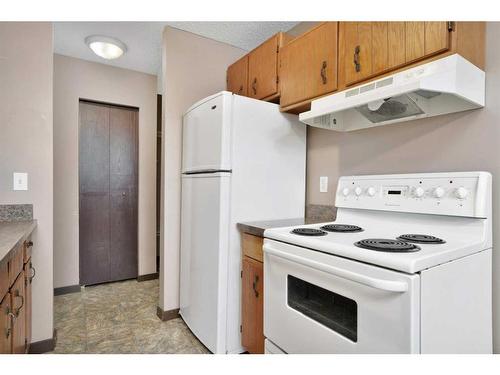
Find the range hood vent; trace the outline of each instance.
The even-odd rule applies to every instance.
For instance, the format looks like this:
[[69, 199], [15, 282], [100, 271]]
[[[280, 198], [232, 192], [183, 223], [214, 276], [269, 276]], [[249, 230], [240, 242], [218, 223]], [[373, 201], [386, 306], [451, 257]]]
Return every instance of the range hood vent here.
[[311, 103], [311, 110], [300, 114], [300, 121], [312, 126], [341, 131], [349, 131], [399, 122], [480, 108], [484, 107], [485, 97], [485, 73], [480, 69], [457, 54], [450, 56], [407, 70], [395, 74], [376, 81], [315, 100]]

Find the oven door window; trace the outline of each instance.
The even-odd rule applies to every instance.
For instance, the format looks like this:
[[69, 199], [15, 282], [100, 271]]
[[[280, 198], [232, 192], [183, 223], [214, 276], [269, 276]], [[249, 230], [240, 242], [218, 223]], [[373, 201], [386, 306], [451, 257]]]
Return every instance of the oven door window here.
[[288, 288], [287, 297], [288, 306], [354, 342], [357, 342], [357, 303], [353, 300], [295, 277], [288, 274], [287, 279]]

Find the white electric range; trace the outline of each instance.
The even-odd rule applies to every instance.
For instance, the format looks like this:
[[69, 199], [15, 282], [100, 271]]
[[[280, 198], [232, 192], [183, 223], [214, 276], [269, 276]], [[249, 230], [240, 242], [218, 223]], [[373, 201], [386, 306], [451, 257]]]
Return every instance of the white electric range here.
[[492, 230], [491, 175], [486, 172], [454, 172], [442, 173], [340, 177], [336, 194], [337, 217], [335, 222], [265, 230], [264, 237], [264, 332], [267, 353], [492, 353]]

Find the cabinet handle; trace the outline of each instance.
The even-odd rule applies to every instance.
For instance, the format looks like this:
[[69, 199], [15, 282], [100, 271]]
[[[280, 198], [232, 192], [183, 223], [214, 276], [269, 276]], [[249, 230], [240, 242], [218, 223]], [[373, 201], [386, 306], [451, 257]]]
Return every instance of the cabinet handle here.
[[358, 44], [355, 48], [354, 53], [354, 60], [353, 60], [355, 67], [356, 72], [360, 72], [361, 68], [359, 60], [360, 48], [360, 47]]
[[20, 313], [20, 312], [24, 306], [25, 301], [24, 296], [20, 295], [20, 294], [19, 290], [16, 290], [14, 294], [15, 297], [17, 298], [21, 298], [21, 305], [15, 312], [15, 316], [18, 317]]
[[252, 86], [253, 94], [256, 95], [257, 93], [257, 78], [254, 78], [253, 83], [252, 81]]
[[260, 297], [259, 296], [259, 291], [258, 293], [256, 286], [257, 288], [257, 283], [259, 280], [259, 276], [257, 275], [256, 274], [253, 282], [253, 290], [256, 298]]
[[327, 67], [327, 61], [323, 61], [322, 64], [321, 72], [320, 72], [322, 80], [322, 83], [325, 84], [327, 83], [326, 69]]
[[33, 268], [31, 261], [30, 263], [30, 269], [32, 272], [32, 274], [29, 279], [30, 285], [32, 282], [32, 281], [34, 278], [36, 274], [36, 270], [34, 266]]
[[7, 307], [6, 311], [6, 315], [10, 318], [9, 321], [10, 326], [6, 330], [5, 335], [6, 333], [6, 338], [9, 338], [12, 331], [13, 321], [14, 320], [16, 319], [16, 316], [11, 312], [10, 307]]

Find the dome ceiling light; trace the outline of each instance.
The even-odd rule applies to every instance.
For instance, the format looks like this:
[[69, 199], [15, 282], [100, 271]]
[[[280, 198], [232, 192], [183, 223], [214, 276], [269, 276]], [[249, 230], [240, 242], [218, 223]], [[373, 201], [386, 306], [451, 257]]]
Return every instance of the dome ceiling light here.
[[118, 39], [110, 37], [98, 35], [92, 35], [85, 38], [85, 42], [94, 53], [99, 56], [103, 58], [108, 60], [115, 59], [123, 55], [127, 50], [126, 45]]

